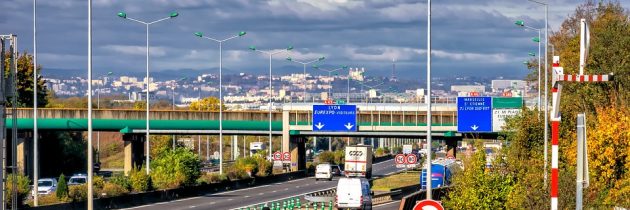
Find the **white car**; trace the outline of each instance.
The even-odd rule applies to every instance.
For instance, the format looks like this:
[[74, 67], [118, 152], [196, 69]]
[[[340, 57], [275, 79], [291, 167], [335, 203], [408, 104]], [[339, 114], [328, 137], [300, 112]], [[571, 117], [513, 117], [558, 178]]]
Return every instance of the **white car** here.
[[[38, 184], [37, 193], [40, 195], [48, 195], [56, 191], [57, 185], [57, 180], [53, 178], [43, 178], [38, 180]], [[34, 196], [35, 191], [32, 191], [32, 196]]]
[[315, 177], [316, 181], [320, 179], [328, 179], [329, 181], [333, 179], [332, 166], [329, 164], [320, 164], [316, 166], [316, 168]]
[[69, 178], [68, 185], [76, 185], [85, 184], [87, 181], [87, 175], [83, 174], [75, 174], [70, 179]]
[[364, 178], [340, 178], [336, 190], [335, 204], [336, 208], [341, 209], [372, 209], [372, 196], [373, 194], [370, 189], [370, 185], [368, 180]]

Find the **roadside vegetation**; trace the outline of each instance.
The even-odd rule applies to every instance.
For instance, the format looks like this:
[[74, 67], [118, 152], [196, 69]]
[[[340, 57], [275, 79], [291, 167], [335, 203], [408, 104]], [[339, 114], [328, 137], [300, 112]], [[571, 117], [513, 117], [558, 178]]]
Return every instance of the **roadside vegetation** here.
[[[553, 33], [550, 39], [555, 47], [565, 74], [577, 74], [579, 70], [579, 20], [584, 17], [589, 22], [591, 37], [589, 55], [585, 74], [602, 74], [615, 73], [614, 81], [598, 84], [564, 83], [560, 108], [562, 115], [559, 140], [559, 209], [575, 209], [576, 171], [576, 114], [587, 113], [587, 142], [590, 178], [590, 186], [584, 189], [583, 203], [585, 208], [602, 209], [610, 209], [616, 206], [630, 209], [630, 144], [630, 61], [630, 20], [628, 12], [617, 1], [606, 1], [595, 3], [590, 1], [576, 8], [576, 12], [564, 21], [559, 31]], [[463, 172], [455, 175], [452, 189], [444, 201], [445, 208], [454, 209], [540, 209], [550, 206], [549, 179], [545, 185], [543, 171], [544, 139], [543, 135], [544, 123], [538, 111], [524, 108], [520, 115], [508, 120], [505, 130], [509, 131], [502, 134], [507, 144], [497, 155], [490, 170], [485, 167], [485, 154], [480, 152], [463, 161], [465, 168]], [[529, 78], [534, 78], [537, 63], [530, 61], [530, 66], [533, 71]], [[549, 161], [547, 178], [551, 177]], [[549, 159], [551, 151], [549, 146]]]

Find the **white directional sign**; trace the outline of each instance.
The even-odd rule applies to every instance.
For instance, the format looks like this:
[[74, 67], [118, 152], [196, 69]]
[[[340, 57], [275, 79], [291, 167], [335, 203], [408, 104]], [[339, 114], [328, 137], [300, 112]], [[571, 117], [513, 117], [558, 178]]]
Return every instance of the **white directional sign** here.
[[498, 132], [503, 130], [502, 127], [506, 125], [505, 119], [509, 117], [512, 117], [518, 115], [521, 111], [521, 109], [494, 109], [493, 112], [492, 125], [493, 123], [493, 130], [494, 132]]

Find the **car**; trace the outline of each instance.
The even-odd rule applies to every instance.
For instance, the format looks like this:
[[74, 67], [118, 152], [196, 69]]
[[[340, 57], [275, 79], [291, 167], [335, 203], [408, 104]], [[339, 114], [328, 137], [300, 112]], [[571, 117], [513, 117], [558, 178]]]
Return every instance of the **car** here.
[[333, 165], [331, 166], [332, 168], [332, 172], [333, 176], [344, 176], [344, 173], [340, 165]]
[[87, 181], [87, 175], [85, 174], [76, 174], [72, 176], [71, 177], [68, 182], [68, 185], [76, 185], [85, 184]]
[[329, 164], [320, 164], [316, 166], [316, 168], [315, 177], [316, 181], [320, 179], [327, 179], [330, 181], [332, 180], [333, 176], [332, 166]]
[[335, 203], [336, 208], [341, 209], [355, 209], [372, 210], [372, 200], [373, 192], [371, 192], [370, 187], [369, 181], [365, 178], [340, 178], [338, 182], [336, 190]]
[[[57, 180], [54, 178], [43, 178], [38, 180], [38, 184], [37, 193], [40, 195], [48, 195], [56, 191], [57, 185]], [[35, 191], [32, 191], [32, 196], [34, 196]]]

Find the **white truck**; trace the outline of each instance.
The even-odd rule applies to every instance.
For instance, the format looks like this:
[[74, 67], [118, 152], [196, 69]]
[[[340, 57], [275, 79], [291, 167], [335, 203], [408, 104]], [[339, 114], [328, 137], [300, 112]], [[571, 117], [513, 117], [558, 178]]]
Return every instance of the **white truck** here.
[[353, 146], [346, 146], [345, 151], [345, 173], [346, 177], [364, 177], [370, 179], [372, 175], [372, 169], [373, 151], [371, 146], [367, 145], [357, 145]]

